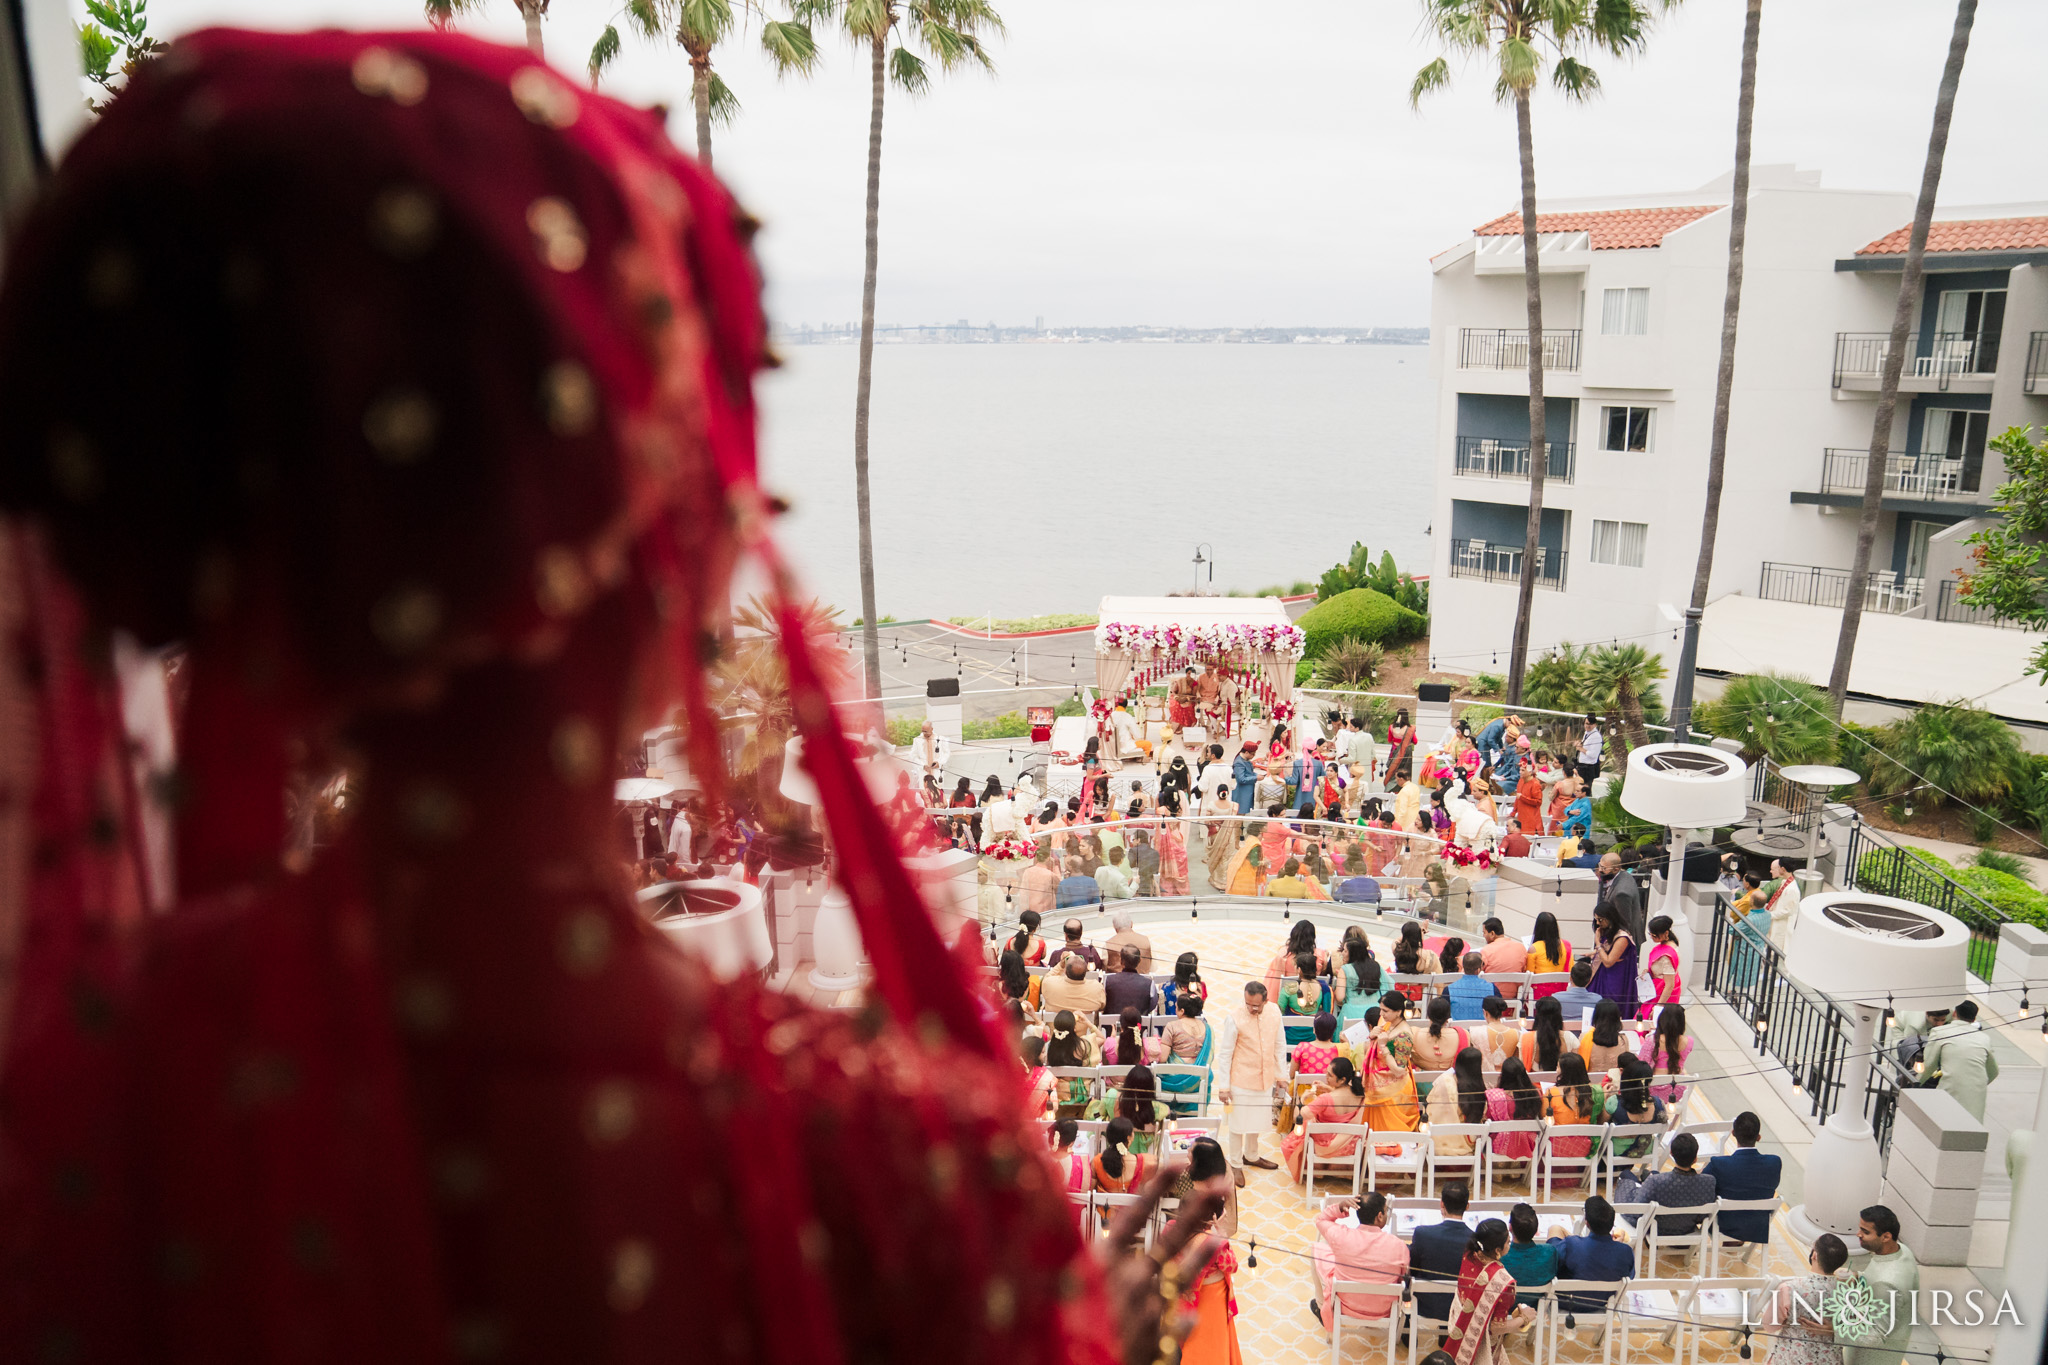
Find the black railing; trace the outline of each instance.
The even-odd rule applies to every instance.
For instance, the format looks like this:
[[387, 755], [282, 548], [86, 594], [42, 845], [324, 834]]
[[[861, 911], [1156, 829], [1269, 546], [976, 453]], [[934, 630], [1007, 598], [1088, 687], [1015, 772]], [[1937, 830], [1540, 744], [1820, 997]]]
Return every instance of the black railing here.
[[[1451, 543], [1450, 576], [1493, 582], [1519, 582], [1525, 546], [1494, 543], [1473, 539], [1454, 539]], [[1540, 546], [1535, 582], [1537, 587], [1562, 591], [1566, 582], [1567, 554]]]
[[[1964, 459], [1926, 454], [1890, 454], [1882, 490], [1887, 495], [1927, 500], [1986, 501], [1979, 491], [1981, 461], [1972, 469]], [[1867, 448], [1824, 448], [1820, 492], [1860, 496], [1865, 493], [1869, 458]]]
[[1960, 583], [1953, 579], [1944, 579], [1940, 582], [1936, 605], [1936, 618], [1940, 621], [1987, 625], [2008, 629], [2025, 630], [2036, 629], [2030, 624], [1998, 617], [1986, 608], [1975, 606], [1963, 600], [1960, 594]]
[[[1937, 332], [1922, 340], [1916, 337], [1907, 338], [1907, 360], [1902, 369], [1903, 378], [1938, 378], [1940, 390], [1947, 390], [1952, 377], [1960, 375], [1988, 376], [1996, 371], [1999, 346], [1998, 333], [1989, 329], [1979, 332]], [[1837, 333], [1832, 384], [1839, 389], [1845, 377], [1877, 381], [1882, 375], [1890, 341], [1888, 333], [1844, 333]]]
[[[1844, 569], [1766, 561], [1761, 565], [1759, 595], [1763, 599], [1839, 608], [1846, 604], [1852, 573]], [[1921, 606], [1922, 579], [1903, 578], [1890, 571], [1871, 571], [1865, 583], [1864, 610], [1893, 614], [1908, 612]]]
[[1854, 1015], [1793, 981], [1785, 972], [1782, 954], [1766, 939], [1759, 942], [1736, 931], [1726, 895], [1718, 897], [1704, 980], [1706, 990], [1719, 995], [1750, 1030], [1755, 1048], [1783, 1064], [1806, 1097], [1815, 1118], [1823, 1122], [1837, 1108], [1844, 1085], [1845, 1064], [1853, 1050]]
[[2035, 393], [2038, 380], [2048, 377], [2048, 332], [2038, 331], [2030, 334], [2023, 383], [2024, 392]]
[[[1461, 436], [1457, 438], [1456, 474], [1460, 476], [1501, 479], [1526, 479], [1530, 477], [1532, 443], [1525, 437], [1520, 440]], [[1570, 484], [1574, 481], [1575, 447], [1573, 443], [1546, 441], [1547, 459], [1546, 482]]]
[[[1529, 362], [1529, 334], [1527, 329], [1487, 329], [1465, 328], [1460, 330], [1459, 367], [1470, 369], [1527, 369]], [[1580, 330], [1545, 330], [1542, 334], [1542, 364], [1544, 369], [1571, 372], [1579, 370]]]

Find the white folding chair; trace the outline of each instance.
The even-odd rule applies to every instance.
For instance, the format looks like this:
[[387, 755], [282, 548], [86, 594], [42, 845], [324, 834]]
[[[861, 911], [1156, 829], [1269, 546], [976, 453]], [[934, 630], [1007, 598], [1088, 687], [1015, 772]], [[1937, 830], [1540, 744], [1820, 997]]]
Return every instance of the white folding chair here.
[[[1659, 1272], [1661, 1255], [1671, 1250], [1686, 1250], [1691, 1253], [1690, 1262], [1698, 1267], [1692, 1274], [1714, 1274], [1713, 1246], [1720, 1240], [1716, 1222], [1717, 1204], [1710, 1201], [1707, 1205], [1680, 1207], [1653, 1205], [1653, 1214], [1642, 1221], [1640, 1265], [1653, 1275]], [[1661, 1230], [1661, 1218], [1700, 1215], [1701, 1221], [1691, 1233], [1666, 1233]]]
[[[1351, 1179], [1350, 1193], [1354, 1195], [1359, 1191], [1362, 1155], [1372, 1135], [1368, 1125], [1312, 1122], [1304, 1124], [1302, 1162], [1305, 1208], [1313, 1208], [1315, 1201], [1315, 1181], [1318, 1170], [1348, 1173]], [[1345, 1155], [1327, 1156], [1319, 1152], [1317, 1142], [1319, 1136], [1339, 1138], [1347, 1135], [1356, 1139], [1353, 1150]]]
[[1068, 1193], [1068, 1197], [1072, 1206], [1078, 1211], [1080, 1233], [1085, 1244], [1095, 1239], [1098, 1229], [1098, 1221], [1093, 1211], [1093, 1193], [1086, 1191]]
[[[1692, 1278], [1639, 1278], [1630, 1281], [1626, 1290], [1617, 1297], [1619, 1349], [1617, 1365], [1630, 1365], [1633, 1332], [1639, 1323], [1645, 1324], [1645, 1330], [1654, 1331], [1663, 1347], [1671, 1348], [1682, 1330], [1690, 1335], [1689, 1313], [1697, 1281]], [[1686, 1354], [1682, 1345], [1671, 1351], [1669, 1359], [1675, 1363]]]
[[[1213, 1089], [1213, 1076], [1210, 1067], [1184, 1063], [1160, 1063], [1151, 1068], [1157, 1081], [1162, 1084], [1156, 1097], [1173, 1104], [1194, 1104], [1197, 1114], [1206, 1114], [1212, 1097]], [[1199, 1078], [1195, 1089], [1191, 1091], [1170, 1091], [1164, 1088], [1163, 1081], [1167, 1076], [1191, 1076]]]
[[[1629, 1279], [1610, 1281], [1554, 1280], [1549, 1287], [1551, 1294], [1550, 1352], [1552, 1361], [1556, 1361], [1560, 1331], [1580, 1331], [1589, 1319], [1597, 1320], [1600, 1327], [1600, 1344], [1602, 1365], [1612, 1365], [1613, 1333], [1619, 1296], [1629, 1286]], [[1604, 1304], [1588, 1304], [1586, 1300], [1595, 1295], [1604, 1296]], [[1566, 1302], [1568, 1295], [1576, 1300], [1571, 1305]]]
[[[1735, 1344], [1745, 1332], [1745, 1325], [1762, 1321], [1765, 1315], [1751, 1296], [1759, 1298], [1774, 1288], [1776, 1282], [1765, 1276], [1741, 1277], [1710, 1276], [1693, 1279], [1685, 1313], [1692, 1337], [1690, 1365], [1699, 1365], [1705, 1334], [1711, 1330], [1727, 1331], [1730, 1344]], [[1754, 1349], [1758, 1356], [1766, 1354], [1767, 1339]]]
[[[1417, 1190], [1421, 1190], [1425, 1159], [1424, 1148], [1430, 1141], [1428, 1134], [1391, 1130], [1377, 1130], [1372, 1133], [1369, 1141], [1361, 1144], [1366, 1175], [1366, 1187], [1369, 1192], [1377, 1190], [1377, 1182], [1383, 1176], [1392, 1179], [1410, 1179]], [[1395, 1146], [1401, 1149], [1395, 1156], [1381, 1156], [1378, 1147]]]
[[[1114, 1220], [1116, 1210], [1126, 1207], [1140, 1205], [1143, 1196], [1132, 1194], [1117, 1194], [1098, 1191], [1092, 1194], [1091, 1199], [1099, 1224], [1105, 1226]], [[1153, 1243], [1160, 1217], [1156, 1214], [1148, 1219], [1143, 1234], [1143, 1246], [1149, 1250]]]
[[[1403, 1284], [1342, 1279], [1345, 1269], [1340, 1260], [1335, 1267], [1336, 1280], [1332, 1283], [1325, 1275], [1320, 1261], [1311, 1254], [1309, 1261], [1317, 1299], [1330, 1301], [1324, 1316], [1330, 1347], [1332, 1365], [1337, 1365], [1341, 1358], [1343, 1338], [1347, 1330], [1382, 1331], [1385, 1337], [1385, 1365], [1394, 1365], [1396, 1346], [1403, 1314]], [[1380, 1318], [1349, 1314], [1341, 1300], [1344, 1294], [1381, 1294], [1389, 1299], [1388, 1311]]]
[[[1421, 1193], [1426, 1196], [1435, 1194], [1437, 1172], [1463, 1172], [1480, 1198], [1490, 1197], [1485, 1181], [1487, 1140], [1490, 1129], [1487, 1123], [1475, 1124], [1431, 1124], [1428, 1134], [1433, 1140], [1424, 1146], [1424, 1169]], [[1455, 1138], [1471, 1138], [1472, 1151], [1462, 1155], [1441, 1153], [1434, 1139]]]
[[[1497, 1166], [1520, 1167], [1528, 1180], [1532, 1197], [1536, 1194], [1535, 1165], [1536, 1155], [1540, 1147], [1544, 1123], [1541, 1119], [1492, 1121], [1487, 1126], [1489, 1134], [1484, 1173], [1484, 1185], [1489, 1197], [1494, 1189]], [[1533, 1141], [1529, 1153], [1521, 1156], [1503, 1156], [1497, 1149], [1500, 1136], [1524, 1132], [1532, 1136]]]
[[[1542, 1202], [1550, 1202], [1556, 1175], [1561, 1172], [1578, 1174], [1578, 1184], [1590, 1186], [1593, 1182], [1594, 1164], [1601, 1152], [1608, 1125], [1600, 1124], [1560, 1125], [1548, 1124], [1540, 1137], [1536, 1156], [1537, 1170], [1536, 1180], [1540, 1180]], [[1562, 1156], [1555, 1151], [1557, 1141], [1580, 1137], [1591, 1139], [1587, 1152], [1580, 1156]]]
[[1703, 1167], [1705, 1162], [1714, 1156], [1725, 1154], [1732, 1141], [1732, 1119], [1678, 1124], [1660, 1137], [1658, 1150], [1653, 1159], [1653, 1169], [1659, 1170], [1671, 1168], [1670, 1144], [1681, 1132], [1693, 1135], [1698, 1145], [1697, 1166]]
[[[1437, 1340], [1449, 1333], [1450, 1319], [1425, 1317], [1421, 1311], [1419, 1297], [1411, 1297], [1405, 1303], [1408, 1319], [1408, 1344], [1407, 1365], [1415, 1365], [1419, 1342], [1425, 1331], [1432, 1335], [1431, 1345], [1423, 1351], [1437, 1350]], [[1455, 1278], [1440, 1282], [1428, 1280], [1411, 1271], [1411, 1295], [1444, 1293], [1454, 1303], [1456, 1288]]]
[[[1655, 1170], [1660, 1159], [1669, 1152], [1659, 1144], [1669, 1131], [1667, 1122], [1640, 1124], [1611, 1124], [1607, 1135], [1606, 1196], [1611, 1202], [1614, 1197], [1615, 1181], [1624, 1162], [1631, 1166], [1640, 1163], [1646, 1167], [1646, 1175]], [[1638, 1156], [1624, 1158], [1615, 1155], [1615, 1149], [1623, 1143], [1638, 1140], [1646, 1142], [1648, 1150]]]
[[1774, 1216], [1781, 1206], [1781, 1201], [1776, 1195], [1769, 1198], [1742, 1200], [1723, 1199], [1717, 1200], [1715, 1217], [1708, 1221], [1714, 1230], [1714, 1259], [1708, 1274], [1719, 1274], [1723, 1269], [1733, 1265], [1752, 1266], [1759, 1252], [1765, 1253], [1764, 1266], [1768, 1267], [1768, 1242], [1751, 1242], [1726, 1237], [1720, 1230], [1720, 1215], [1730, 1212], [1759, 1212]]

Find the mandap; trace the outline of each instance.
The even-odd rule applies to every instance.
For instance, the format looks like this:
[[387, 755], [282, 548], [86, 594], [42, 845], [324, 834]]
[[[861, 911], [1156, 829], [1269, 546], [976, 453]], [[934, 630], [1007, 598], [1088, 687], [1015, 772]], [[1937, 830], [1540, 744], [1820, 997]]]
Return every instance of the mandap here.
[[1224, 689], [1223, 734], [1234, 734], [1241, 728], [1247, 702], [1256, 698], [1274, 720], [1284, 722], [1292, 717], [1295, 670], [1304, 650], [1305, 633], [1290, 621], [1280, 598], [1111, 597], [1102, 598], [1095, 633], [1097, 706], [1104, 716], [1115, 700], [1163, 683], [1191, 664], [1201, 669], [1213, 664], [1233, 686]]

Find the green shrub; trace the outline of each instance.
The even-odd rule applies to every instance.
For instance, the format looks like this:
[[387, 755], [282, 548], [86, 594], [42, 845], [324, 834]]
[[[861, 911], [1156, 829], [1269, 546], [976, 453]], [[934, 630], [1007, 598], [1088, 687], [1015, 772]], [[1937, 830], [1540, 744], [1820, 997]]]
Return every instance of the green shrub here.
[[1427, 619], [1385, 595], [1370, 588], [1355, 588], [1314, 606], [1295, 622], [1306, 634], [1306, 658], [1315, 659], [1341, 641], [1355, 639], [1384, 645], [1420, 636], [1427, 628]]
[[1961, 702], [1924, 705], [1882, 729], [1880, 743], [1883, 755], [1869, 779], [1871, 790], [1879, 796], [1912, 794], [1928, 806], [1939, 806], [1951, 797], [1976, 805], [1993, 805], [2004, 801], [2027, 763], [2009, 726], [1986, 710]]
[[1494, 704], [1467, 704], [1457, 714], [1457, 718], [1468, 724], [1475, 734], [1483, 727], [1506, 713], [1503, 707]]
[[1834, 758], [1838, 743], [1826, 692], [1803, 677], [1763, 672], [1732, 679], [1719, 697], [1696, 708], [1695, 722], [1703, 731], [1740, 742], [1745, 762], [1754, 763], [1764, 755], [1780, 765], [1827, 763]]
[[1312, 660], [1306, 657], [1297, 662], [1294, 678], [1294, 686], [1298, 688], [1308, 686], [1313, 676], [1315, 664]]
[[2048, 839], [2048, 755], [2030, 754], [2025, 756], [2022, 766], [2015, 772], [2012, 787], [2005, 804], [2003, 813], [2008, 822], [2018, 828], [2031, 831], [2041, 838]]
[[1501, 675], [1488, 672], [1481, 672], [1473, 675], [1463, 689], [1470, 696], [1484, 698], [1494, 698], [1502, 696], [1505, 690], [1505, 678]]
[[1985, 866], [1972, 866], [1953, 872], [1954, 879], [2009, 918], [2039, 927], [2048, 927], [2048, 898], [2016, 876]]
[[2016, 855], [1989, 848], [1979, 849], [1972, 861], [1975, 866], [1994, 870], [2015, 877], [2031, 885], [2033, 881], [2032, 870], [2025, 860]]
[[1057, 704], [1054, 711], [1055, 717], [1076, 716], [1085, 715], [1088, 711], [1079, 696], [1070, 694]]
[[1336, 644], [1315, 661], [1313, 677], [1318, 687], [1354, 689], [1369, 688], [1376, 682], [1385, 657], [1385, 647], [1377, 643], [1360, 640], [1344, 640]]
[[888, 717], [885, 722], [885, 736], [892, 745], [901, 746], [909, 744], [919, 733], [923, 723], [921, 717], [913, 716]]
[[1840, 766], [1853, 770], [1867, 783], [1879, 760], [1882, 734], [1878, 728], [1843, 720], [1839, 725], [1834, 762]]
[[1023, 713], [1013, 711], [988, 719], [964, 721], [962, 727], [963, 740], [984, 740], [1028, 737], [1031, 729], [1030, 723]]
[[[1903, 850], [1909, 860], [1951, 880], [2006, 917], [2048, 929], [2048, 898], [2017, 876], [1985, 864], [1959, 868], [1927, 850], [1905, 845]], [[1911, 876], [1899, 878], [1896, 883], [1883, 875], [1892, 856], [1888, 849], [1877, 848], [1865, 853], [1857, 865], [1858, 889], [1928, 902], [1928, 896], [1914, 896], [1916, 889], [1932, 894], [1932, 883], [1918, 884]], [[1966, 907], [1964, 919], [1974, 920]]]

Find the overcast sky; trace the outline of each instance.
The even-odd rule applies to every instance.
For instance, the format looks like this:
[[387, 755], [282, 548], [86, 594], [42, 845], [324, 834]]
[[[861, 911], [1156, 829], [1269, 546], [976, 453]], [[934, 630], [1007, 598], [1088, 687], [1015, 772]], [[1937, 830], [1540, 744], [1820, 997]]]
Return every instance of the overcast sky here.
[[[1419, 0], [997, 0], [1009, 30], [994, 46], [997, 74], [946, 77], [919, 101], [891, 92], [885, 129], [879, 314], [886, 320], [1116, 325], [1421, 325], [1427, 321], [1428, 257], [1517, 202], [1513, 114], [1493, 103], [1485, 70], [1470, 66], [1417, 114], [1405, 102], [1412, 73], [1435, 53], [1418, 26]], [[1754, 159], [1822, 169], [1829, 186], [1915, 190], [1954, 7], [1934, 0], [1769, 0], [1764, 21]], [[713, 134], [718, 170], [767, 226], [761, 241], [775, 316], [793, 325], [858, 319], [868, 97], [866, 61], [837, 40], [813, 79], [779, 81], [756, 53], [757, 31], [734, 39], [716, 60], [744, 107], [737, 126]], [[1605, 92], [1583, 108], [1539, 95], [1534, 124], [1540, 195], [1571, 196], [1691, 188], [1725, 171], [1730, 162], [1743, 7], [1735, 0], [1694, 0], [1661, 19], [1644, 56], [1598, 63]], [[1944, 204], [2048, 199], [2048, 142], [2038, 135], [2041, 0], [1982, 0], [1953, 125], [1942, 194]], [[395, 27], [419, 23], [418, 0], [153, 0], [152, 23], [166, 36], [210, 24]], [[606, 88], [631, 100], [670, 103], [676, 140], [690, 146], [688, 67], [679, 49], [631, 39]], [[546, 31], [551, 60], [577, 74], [616, 0], [554, 0]], [[496, 0], [468, 29], [514, 42], [522, 33], [514, 0]]]

